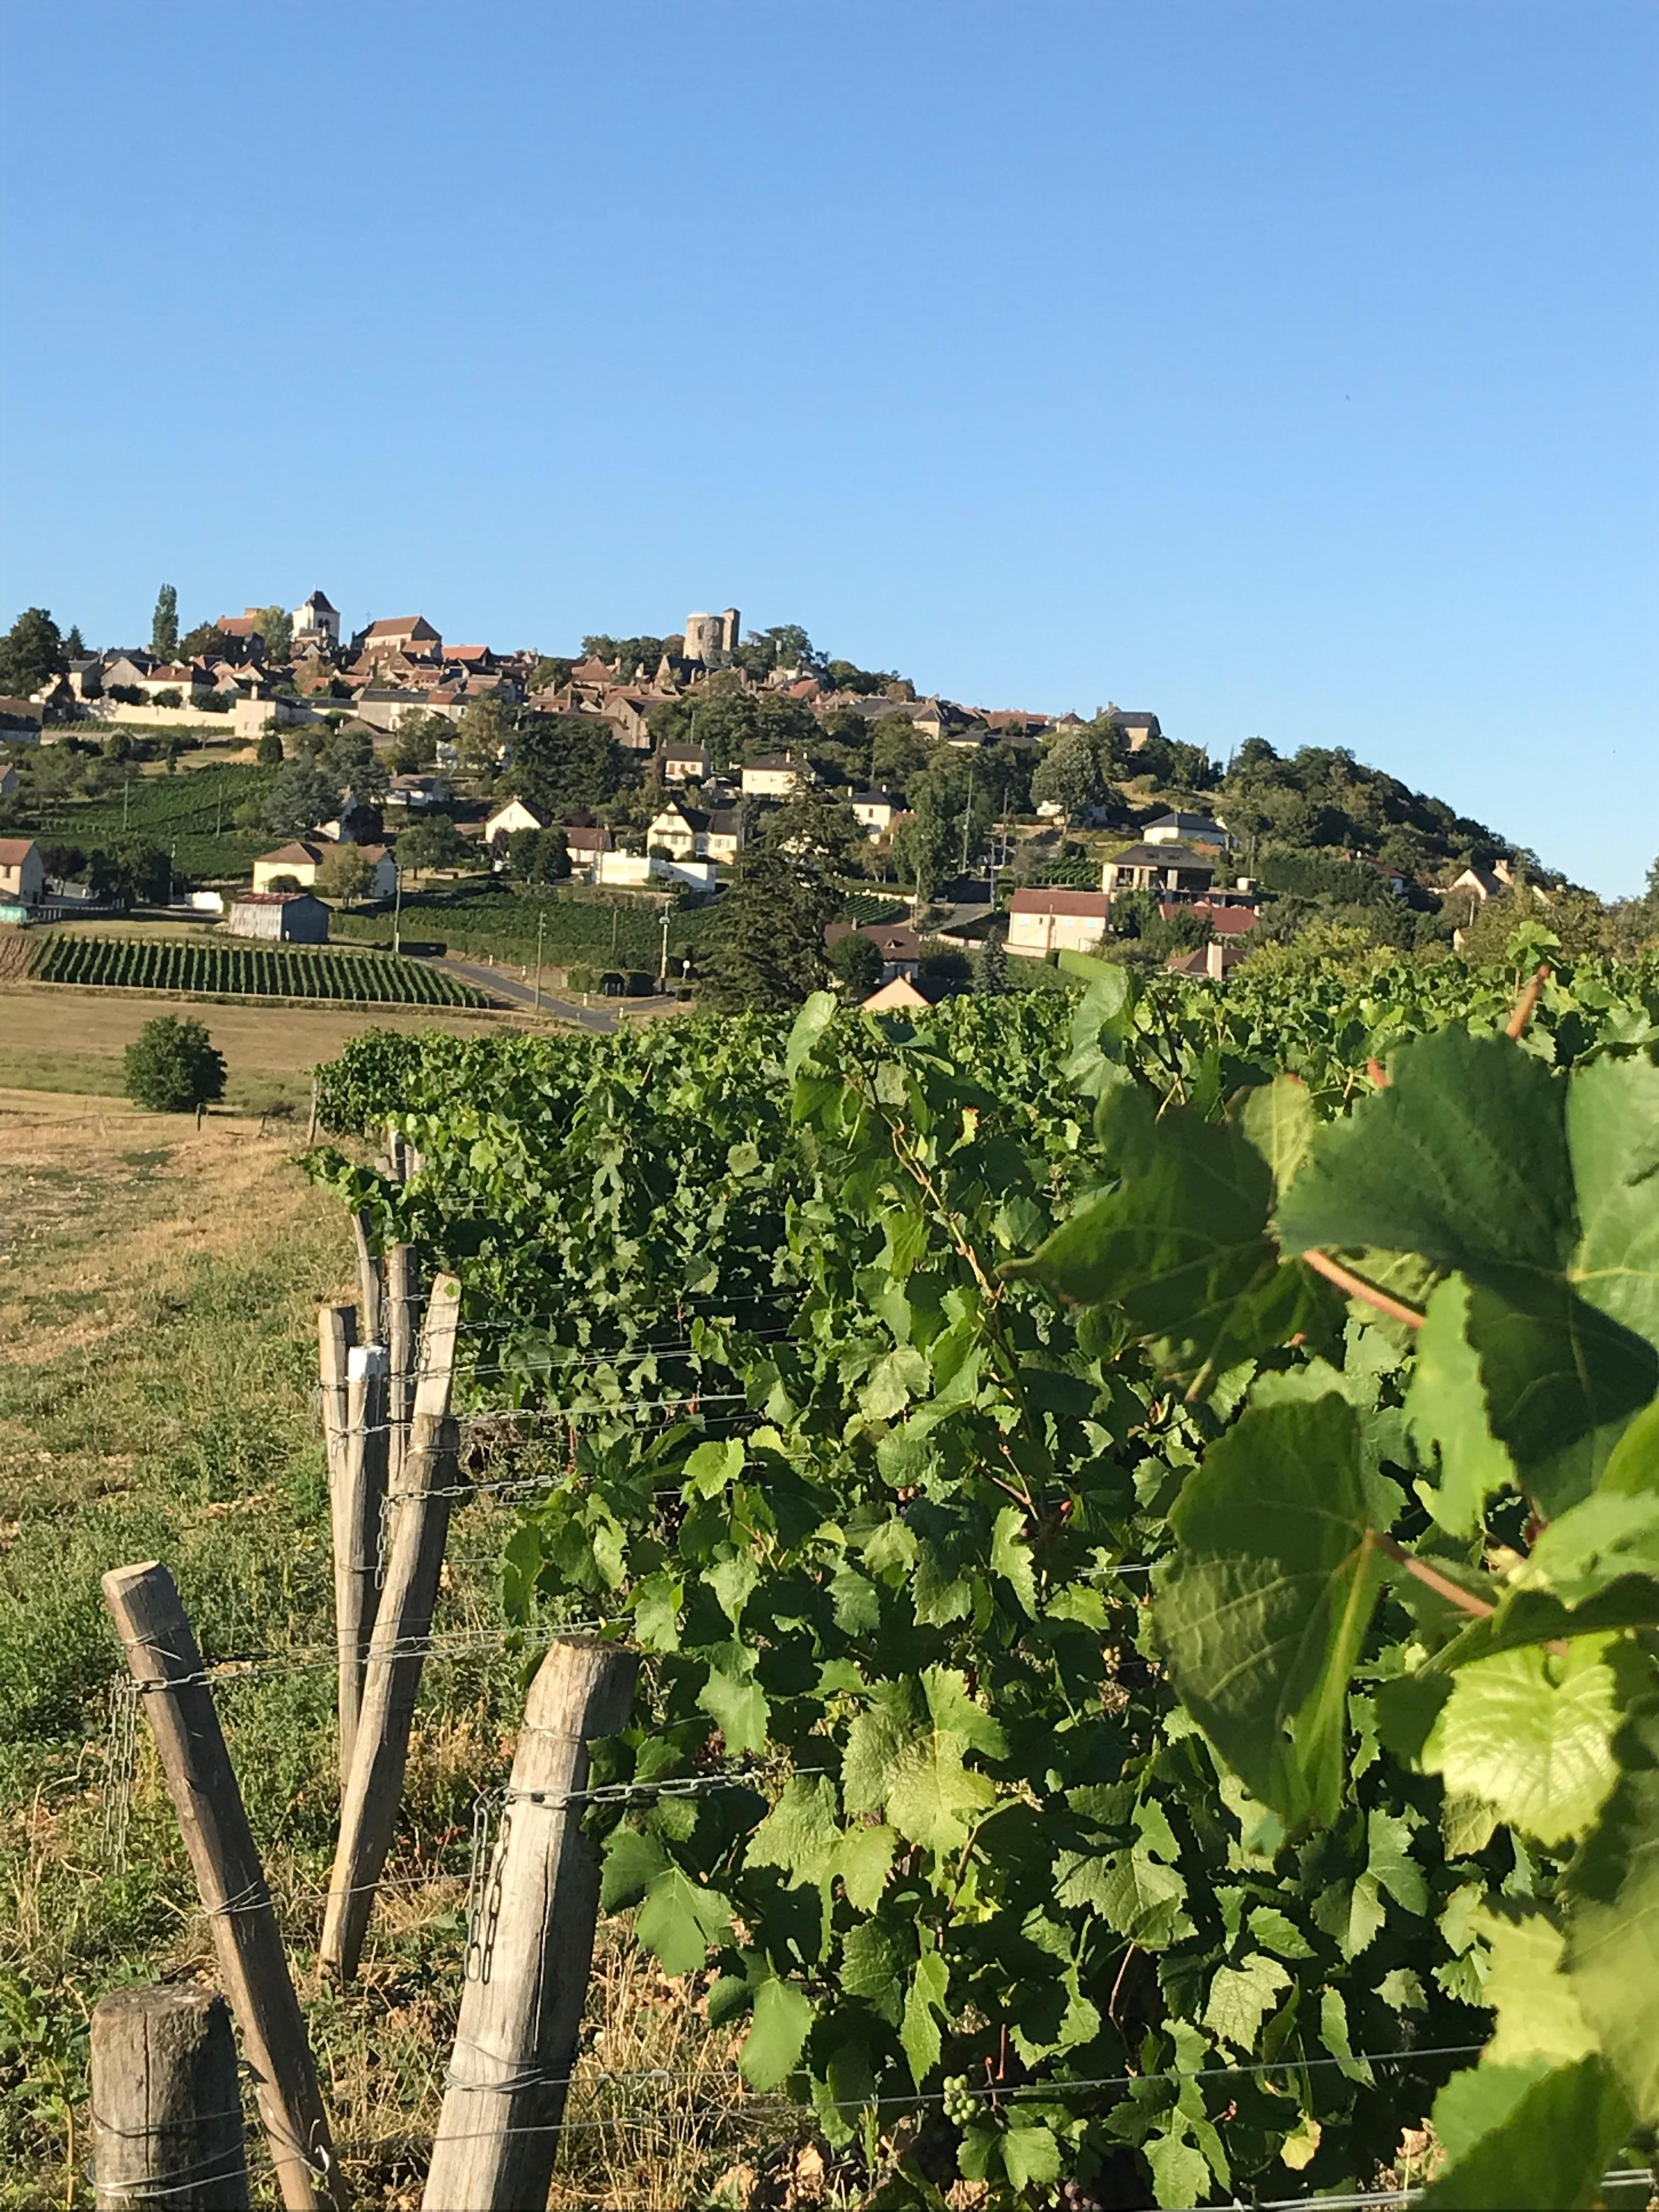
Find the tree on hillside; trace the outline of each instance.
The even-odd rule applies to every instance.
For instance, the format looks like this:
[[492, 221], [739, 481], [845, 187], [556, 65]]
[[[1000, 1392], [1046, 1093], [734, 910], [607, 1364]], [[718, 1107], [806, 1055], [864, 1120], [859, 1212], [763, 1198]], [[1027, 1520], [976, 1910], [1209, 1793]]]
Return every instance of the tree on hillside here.
[[163, 584], [160, 588], [153, 616], [150, 649], [159, 659], [170, 661], [176, 657], [179, 641], [177, 591], [172, 584]]
[[544, 656], [537, 660], [530, 673], [526, 688], [531, 696], [547, 690], [557, 690], [569, 681], [574, 662], [568, 658]]
[[66, 657], [71, 660], [86, 657], [88, 650], [77, 623], [72, 626], [64, 639], [64, 648]]
[[1077, 820], [1110, 799], [1111, 790], [1102, 766], [1099, 746], [1091, 730], [1075, 730], [1055, 741], [1032, 773], [1030, 792], [1033, 803], [1056, 805], [1069, 820]]
[[848, 803], [815, 785], [799, 792], [785, 803], [768, 811], [763, 842], [822, 871], [827, 869], [843, 872], [863, 854], [867, 840]]
[[902, 881], [913, 884], [918, 902], [928, 902], [955, 872], [961, 856], [956, 824], [930, 806], [920, 806], [895, 827], [891, 839], [891, 853]]
[[493, 775], [514, 734], [514, 719], [511, 708], [499, 696], [488, 696], [473, 700], [462, 713], [456, 734], [464, 763], [473, 771]]
[[1005, 936], [999, 931], [995, 931], [987, 937], [974, 956], [975, 988], [979, 994], [985, 995], [1000, 995], [1008, 990], [1008, 959]]
[[478, 848], [467, 840], [448, 816], [436, 813], [412, 824], [398, 836], [396, 854], [400, 866], [415, 878], [436, 869], [456, 869], [479, 857]]
[[0, 693], [25, 699], [67, 668], [67, 658], [61, 634], [46, 609], [33, 607], [25, 609], [0, 641]]
[[314, 762], [296, 759], [287, 762], [274, 780], [263, 807], [265, 826], [278, 836], [291, 837], [303, 836], [318, 823], [331, 817], [339, 796], [338, 786]]
[[233, 658], [237, 648], [234, 641], [211, 622], [198, 624], [178, 642], [177, 657], [185, 661], [199, 659], [210, 666], [221, 660]]
[[350, 906], [367, 896], [373, 884], [374, 868], [360, 847], [354, 844], [338, 845], [325, 854], [319, 872], [316, 888], [323, 896]]
[[696, 742], [707, 749], [715, 769], [729, 769], [746, 759], [783, 750], [810, 751], [820, 734], [817, 720], [803, 703], [781, 693], [745, 691], [735, 673], [717, 674], [691, 691], [657, 708], [650, 716], [650, 732], [655, 744]]
[[516, 888], [538, 890], [568, 879], [571, 872], [566, 835], [562, 828], [526, 829], [513, 831], [507, 840], [508, 872]]
[[720, 1011], [783, 1009], [799, 1004], [823, 983], [828, 971], [823, 933], [841, 902], [835, 890], [820, 874], [772, 849], [762, 848], [741, 857], [737, 878], [723, 896], [718, 916], [718, 933], [710, 952], [708, 998]]
[[185, 1112], [223, 1097], [227, 1070], [222, 1056], [211, 1044], [208, 1031], [201, 1023], [164, 1016], [144, 1024], [137, 1038], [125, 1049], [124, 1066], [125, 1094], [134, 1104], [159, 1112]]
[[453, 738], [454, 730], [447, 717], [432, 710], [416, 710], [404, 713], [398, 721], [392, 751], [392, 766], [398, 775], [411, 775], [431, 769], [435, 763], [437, 743]]
[[623, 788], [635, 768], [617, 743], [610, 725], [582, 714], [521, 716], [513, 739], [513, 757], [505, 786], [546, 816], [602, 805]]
[[877, 988], [883, 963], [881, 954], [872, 940], [854, 930], [829, 944], [826, 955], [828, 966], [847, 998], [860, 1003]]
[[276, 766], [283, 763], [284, 757], [283, 739], [275, 729], [269, 729], [259, 738], [256, 750], [257, 762], [263, 766]]
[[286, 665], [291, 660], [293, 632], [291, 615], [280, 605], [274, 605], [258, 609], [254, 617], [254, 627], [264, 641], [267, 661], [276, 665]]
[[96, 901], [127, 907], [136, 903], [165, 905], [172, 891], [171, 854], [162, 848], [131, 840], [109, 848], [94, 849], [87, 856], [86, 881]]
[[872, 786], [907, 799], [911, 780], [923, 774], [929, 764], [931, 748], [907, 715], [880, 716], [870, 726], [870, 775]]

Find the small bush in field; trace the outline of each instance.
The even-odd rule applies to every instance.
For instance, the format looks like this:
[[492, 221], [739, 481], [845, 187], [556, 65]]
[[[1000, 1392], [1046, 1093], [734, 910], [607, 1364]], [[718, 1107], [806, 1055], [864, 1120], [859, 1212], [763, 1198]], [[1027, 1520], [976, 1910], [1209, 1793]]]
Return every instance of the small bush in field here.
[[212, 1047], [205, 1027], [198, 1022], [162, 1017], [147, 1023], [125, 1054], [125, 1086], [127, 1097], [137, 1104], [155, 1111], [185, 1111], [223, 1096], [227, 1068], [222, 1054]]

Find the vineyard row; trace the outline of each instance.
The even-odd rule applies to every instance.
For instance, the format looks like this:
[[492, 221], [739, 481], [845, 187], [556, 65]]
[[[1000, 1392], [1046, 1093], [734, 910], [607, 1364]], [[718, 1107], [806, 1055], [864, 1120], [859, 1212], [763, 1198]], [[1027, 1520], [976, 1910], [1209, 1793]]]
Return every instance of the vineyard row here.
[[263, 997], [437, 1006], [477, 1006], [488, 1003], [482, 994], [435, 969], [399, 955], [208, 941], [52, 936], [42, 942], [31, 966], [33, 980], [47, 982]]

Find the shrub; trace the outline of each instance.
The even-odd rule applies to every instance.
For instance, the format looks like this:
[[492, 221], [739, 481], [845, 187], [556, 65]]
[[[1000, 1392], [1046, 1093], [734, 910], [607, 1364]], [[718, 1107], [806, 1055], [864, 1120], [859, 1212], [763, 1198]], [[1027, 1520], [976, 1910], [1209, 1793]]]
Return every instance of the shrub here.
[[193, 703], [203, 711], [211, 714], [227, 714], [230, 713], [234, 702], [233, 696], [216, 691], [210, 691], [198, 696]]
[[263, 766], [277, 766], [282, 764], [284, 756], [282, 738], [274, 729], [267, 729], [266, 732], [259, 738], [256, 753], [258, 763]]
[[146, 1024], [124, 1055], [125, 1093], [132, 1103], [153, 1111], [185, 1112], [223, 1096], [226, 1072], [224, 1059], [211, 1045], [207, 1030], [201, 1023], [164, 1016]]
[[150, 703], [157, 707], [179, 709], [183, 704], [182, 695], [178, 689], [169, 687], [154, 695]]

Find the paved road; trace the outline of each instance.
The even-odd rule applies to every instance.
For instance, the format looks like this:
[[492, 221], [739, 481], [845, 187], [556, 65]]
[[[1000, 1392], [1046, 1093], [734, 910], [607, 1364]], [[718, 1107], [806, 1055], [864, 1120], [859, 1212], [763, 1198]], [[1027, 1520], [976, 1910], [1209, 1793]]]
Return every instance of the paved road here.
[[[429, 959], [428, 963], [511, 1005], [528, 1010], [535, 1006], [534, 986], [521, 981], [509, 970], [450, 956]], [[541, 1012], [599, 1034], [612, 1034], [617, 1027], [617, 1015], [605, 1006], [585, 1007], [551, 997], [544, 991]]]

